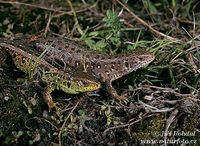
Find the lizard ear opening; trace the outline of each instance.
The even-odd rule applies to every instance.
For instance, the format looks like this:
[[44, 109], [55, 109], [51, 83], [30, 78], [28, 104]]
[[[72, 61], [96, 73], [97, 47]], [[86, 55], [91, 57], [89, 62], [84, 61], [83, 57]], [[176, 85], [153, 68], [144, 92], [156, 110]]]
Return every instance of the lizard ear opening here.
[[141, 62], [147, 59], [143, 57], [138, 57], [139, 62]]

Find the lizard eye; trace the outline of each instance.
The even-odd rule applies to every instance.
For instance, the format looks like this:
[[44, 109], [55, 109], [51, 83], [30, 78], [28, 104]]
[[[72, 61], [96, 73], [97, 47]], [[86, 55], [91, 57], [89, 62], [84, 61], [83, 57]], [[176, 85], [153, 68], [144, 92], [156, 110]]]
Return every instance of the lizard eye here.
[[45, 50], [43, 45], [42, 45], [39, 43], [34, 43], [36, 44], [32, 44], [32, 48], [34, 48], [36, 50], [40, 51], [44, 51]]
[[87, 82], [86, 81], [82, 81], [83, 86], [86, 86], [87, 84]]

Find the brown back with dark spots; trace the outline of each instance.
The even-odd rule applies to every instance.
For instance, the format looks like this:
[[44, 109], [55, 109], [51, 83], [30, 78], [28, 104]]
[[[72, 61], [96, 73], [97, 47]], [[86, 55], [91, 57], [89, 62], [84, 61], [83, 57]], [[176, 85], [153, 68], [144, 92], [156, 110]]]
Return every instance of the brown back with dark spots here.
[[111, 80], [111, 81], [119, 78], [133, 71], [138, 69], [151, 62], [155, 58], [152, 54], [146, 51], [142, 50], [133, 51], [127, 54], [121, 54], [112, 56], [98, 52], [82, 46], [77, 42], [59, 37], [42, 37], [32, 41], [29, 37], [21, 38], [11, 41], [11, 42], [23, 49], [32, 54], [39, 56], [45, 51], [44, 55], [42, 57], [43, 59], [52, 64], [57, 68], [66, 72], [72, 72], [81, 71], [91, 74], [96, 77], [102, 81]]
[[47, 60], [53, 62], [57, 62], [56, 60], [62, 61], [64, 63], [57, 63], [60, 64], [66, 64], [72, 69], [76, 71], [81, 69], [84, 72], [91, 73], [96, 77], [102, 80], [102, 81], [111, 80], [111, 81], [119, 78], [133, 71], [138, 69], [151, 62], [154, 58], [154, 56], [150, 53], [144, 50], [141, 50], [133, 51], [127, 54], [122, 54], [111, 56], [107, 54], [105, 54], [89, 49], [90, 48], [80, 46], [77, 42], [71, 40], [55, 37], [47, 37], [36, 42], [36, 46], [44, 49], [48, 49], [47, 54], [46, 52], [45, 60]]

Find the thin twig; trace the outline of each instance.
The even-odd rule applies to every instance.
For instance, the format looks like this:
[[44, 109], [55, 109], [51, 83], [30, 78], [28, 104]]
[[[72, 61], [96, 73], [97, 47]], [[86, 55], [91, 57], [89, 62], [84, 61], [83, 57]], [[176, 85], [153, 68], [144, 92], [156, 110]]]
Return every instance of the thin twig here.
[[[73, 14], [73, 12], [71, 11], [67, 11], [69, 12], [65, 11], [56, 9], [43, 6], [32, 4], [25, 3], [16, 1], [4, 1], [0, 0], [0, 3], [7, 4], [16, 5], [20, 5], [30, 7], [41, 9], [49, 11], [59, 13], [54, 15], [53, 14], [52, 18], [59, 17], [64, 15], [68, 15], [72, 16]], [[98, 0], [94, 5], [87, 7], [81, 10], [77, 10], [76, 13], [80, 13], [88, 10], [94, 7], [95, 7], [98, 2]]]
[[197, 92], [197, 94], [193, 95], [194, 94], [182, 94], [175, 91], [175, 89], [163, 87], [154, 86], [150, 85], [146, 86], [148, 85], [142, 85], [144, 86], [140, 86], [142, 87], [140, 88], [147, 89], [151, 88], [161, 90], [163, 92], [168, 93], [172, 93], [176, 95], [177, 96], [190, 98], [188, 97], [197, 97], [198, 96], [198, 90], [194, 90]]
[[46, 36], [49, 29], [50, 23], [52, 18], [51, 11], [49, 14], [49, 18], [44, 32], [44, 36]]
[[75, 25], [77, 28], [77, 29], [82, 36], [83, 32], [79, 24], [76, 13], [70, 0], [67, 0], [68, 3], [70, 7], [74, 17]]
[[[97, 0], [94, 4], [90, 6], [89, 4], [89, 6], [84, 8], [80, 10], [77, 10], [74, 12], [79, 13], [84, 12], [88, 10], [90, 10], [95, 7], [96, 7], [97, 4], [99, 0]], [[60, 14], [56, 14], [51, 17], [53, 18], [59, 17], [65, 15], [65, 13], [58, 13]], [[68, 12], [71, 14], [69, 15], [73, 15], [73, 12], [72, 11]]]
[[116, 129], [121, 128], [129, 127], [136, 123], [140, 122], [140, 121], [153, 116], [154, 115], [148, 115], [148, 116], [141, 118], [130, 123], [120, 125], [111, 127], [106, 129], [105, 131], [104, 129], [103, 135], [105, 136], [108, 131]]
[[50, 8], [38, 5], [31, 4], [15, 1], [2, 1], [0, 0], [0, 3], [8, 4], [17, 5], [21, 5], [31, 7], [37, 8], [45, 10], [50, 11], [61, 13], [68, 15], [72, 15], [72, 11], [67, 12], [65, 11], [60, 10], [52, 8]]
[[145, 109], [147, 109], [153, 113], [157, 113], [161, 112], [159, 113], [164, 112], [168, 112], [174, 110], [174, 108], [164, 108], [160, 109], [156, 107], [154, 107], [145, 103], [140, 100], [139, 100], [138, 104], [142, 105], [144, 108]]
[[65, 119], [62, 126], [61, 127], [59, 131], [58, 137], [59, 141], [59, 146], [62, 146], [62, 139], [61, 141], [62, 132], [65, 126], [67, 121], [71, 115], [78, 105], [82, 99], [79, 99], [77, 103], [75, 104], [73, 108]]
[[166, 122], [166, 126], [164, 134], [164, 145], [167, 146], [167, 141], [168, 131], [170, 126], [174, 120], [177, 115], [179, 111], [176, 109], [171, 113], [171, 114], [169, 118], [168, 118]]
[[119, 4], [131, 14], [136, 20], [137, 21], [142, 24], [146, 27], [151, 31], [158, 35], [163, 37], [174, 42], [179, 42], [181, 41], [177, 39], [170, 36], [166, 35], [163, 33], [156, 30], [150, 25], [142, 19], [139, 17], [129, 9], [127, 5], [123, 3], [119, 0], [116, 0]]

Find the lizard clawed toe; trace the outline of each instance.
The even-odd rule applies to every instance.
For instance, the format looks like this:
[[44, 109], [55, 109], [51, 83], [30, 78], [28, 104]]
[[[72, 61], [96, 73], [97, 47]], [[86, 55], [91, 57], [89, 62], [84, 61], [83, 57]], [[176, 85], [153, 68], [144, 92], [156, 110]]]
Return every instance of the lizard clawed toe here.
[[127, 104], [129, 100], [128, 101], [128, 97], [124, 96], [119, 96], [119, 95], [115, 97], [113, 98], [115, 98], [119, 101], [124, 103]]

